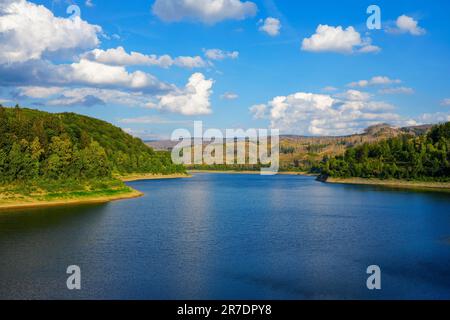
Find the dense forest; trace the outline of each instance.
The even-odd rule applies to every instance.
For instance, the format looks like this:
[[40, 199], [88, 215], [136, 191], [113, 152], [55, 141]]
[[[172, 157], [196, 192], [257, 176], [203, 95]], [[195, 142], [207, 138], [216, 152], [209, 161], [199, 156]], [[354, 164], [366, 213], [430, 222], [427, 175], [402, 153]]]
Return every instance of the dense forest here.
[[327, 157], [324, 159], [320, 166], [321, 173], [325, 176], [344, 178], [355, 177], [368, 178], [418, 180], [450, 181], [450, 122], [446, 123], [435, 126], [426, 134], [416, 137], [407, 134], [374, 143], [367, 143], [347, 149], [343, 156]]
[[172, 163], [169, 152], [157, 152], [147, 146], [139, 139], [133, 137], [116, 127], [106, 122], [92, 118], [72, 113], [53, 114], [19, 107], [9, 108], [0, 106], [0, 184], [6, 184], [20, 182], [41, 181], [63, 181], [67, 179], [84, 180], [106, 179], [118, 175], [134, 174], [139, 173], [169, 174], [185, 171], [184, 167]]

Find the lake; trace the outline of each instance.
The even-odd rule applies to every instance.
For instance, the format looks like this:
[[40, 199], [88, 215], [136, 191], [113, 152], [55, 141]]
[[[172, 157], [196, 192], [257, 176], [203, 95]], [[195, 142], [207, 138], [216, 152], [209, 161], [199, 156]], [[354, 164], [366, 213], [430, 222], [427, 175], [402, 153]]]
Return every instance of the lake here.
[[[15, 299], [61, 298], [66, 299], [389, 299], [450, 299], [450, 194], [389, 189], [373, 186], [334, 185], [316, 182], [313, 177], [216, 174], [196, 174], [190, 179], [139, 181], [128, 184], [145, 193], [144, 197], [105, 204], [0, 212], [0, 298]], [[369, 291], [366, 286], [366, 268], [371, 265], [380, 265], [382, 290]], [[69, 291], [66, 286], [68, 265], [78, 265], [81, 269], [81, 291]]]

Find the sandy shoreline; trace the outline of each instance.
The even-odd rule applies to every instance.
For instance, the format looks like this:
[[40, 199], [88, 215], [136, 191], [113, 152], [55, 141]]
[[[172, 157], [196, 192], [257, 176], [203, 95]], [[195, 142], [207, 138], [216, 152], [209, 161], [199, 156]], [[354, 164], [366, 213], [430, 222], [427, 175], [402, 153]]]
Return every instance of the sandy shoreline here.
[[450, 182], [430, 182], [414, 181], [392, 180], [371, 179], [357, 178], [328, 178], [325, 183], [344, 184], [369, 185], [373, 185], [394, 188], [420, 189], [426, 189], [445, 192], [450, 192]]
[[[0, 202], [0, 211], [19, 209], [36, 208], [50, 207], [70, 205], [95, 204], [104, 203], [115, 201], [140, 197], [144, 194], [134, 189], [130, 188], [129, 192], [125, 191], [114, 195], [96, 195], [95, 193], [91, 196], [87, 195], [82, 197], [66, 198], [68, 199], [42, 200], [34, 199], [30, 197], [24, 199], [20, 199], [15, 202], [13, 201]], [[189, 175], [185, 174], [155, 175], [133, 175], [118, 177], [116, 177], [125, 182], [144, 180], [173, 179], [192, 177]]]
[[119, 179], [123, 181], [124, 182], [128, 182], [144, 180], [152, 180], [173, 179], [188, 178], [192, 177], [188, 174], [179, 174], [161, 175], [147, 174], [144, 174], [140, 175], [132, 175], [116, 177]]
[[[248, 171], [242, 170], [244, 171], [230, 170], [188, 170], [188, 172], [192, 174], [199, 173], [206, 173], [227, 174], [248, 174], [259, 175], [262, 173], [259, 171]], [[289, 175], [308, 176], [315, 176], [315, 175], [304, 172], [289, 172], [285, 171], [287, 172], [278, 172], [277, 175]]]
[[113, 201], [136, 198], [140, 197], [144, 194], [132, 188], [130, 192], [122, 193], [116, 195], [102, 196], [93, 196], [91, 197], [87, 196], [84, 198], [64, 199], [51, 201], [46, 201], [34, 200], [19, 202], [4, 203], [0, 203], [0, 211], [8, 210], [34, 208], [52, 207], [59, 206], [71, 205], [94, 204], [105, 203]]

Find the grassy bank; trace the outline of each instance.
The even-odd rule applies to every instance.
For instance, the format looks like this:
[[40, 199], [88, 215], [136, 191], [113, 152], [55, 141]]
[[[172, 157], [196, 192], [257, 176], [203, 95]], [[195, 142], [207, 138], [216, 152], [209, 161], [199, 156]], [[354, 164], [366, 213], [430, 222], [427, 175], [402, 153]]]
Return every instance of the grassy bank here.
[[105, 179], [83, 181], [72, 179], [53, 181], [40, 180], [20, 183], [0, 185], [0, 210], [4, 210], [20, 208], [26, 208], [56, 206], [67, 205], [97, 203], [103, 203], [111, 201], [140, 197], [142, 193], [128, 186], [123, 182], [142, 180], [171, 179], [186, 178], [191, 176], [187, 174], [181, 173], [179, 174], [135, 174], [119, 176]]
[[74, 204], [101, 203], [117, 200], [139, 197], [143, 194], [127, 186], [122, 182], [118, 180], [110, 179], [112, 180], [90, 181], [73, 181], [69, 180], [62, 182], [53, 182], [43, 181], [28, 183], [23, 183], [4, 185], [0, 186], [0, 210], [4, 210], [18, 208], [23, 208], [55, 206]]
[[418, 181], [414, 181], [391, 179], [384, 180], [380, 179], [351, 178], [335, 178], [329, 177], [323, 182], [332, 183], [346, 184], [369, 185], [374, 185], [395, 188], [420, 189], [429, 189], [446, 192], [450, 192], [450, 182], [440, 182]]

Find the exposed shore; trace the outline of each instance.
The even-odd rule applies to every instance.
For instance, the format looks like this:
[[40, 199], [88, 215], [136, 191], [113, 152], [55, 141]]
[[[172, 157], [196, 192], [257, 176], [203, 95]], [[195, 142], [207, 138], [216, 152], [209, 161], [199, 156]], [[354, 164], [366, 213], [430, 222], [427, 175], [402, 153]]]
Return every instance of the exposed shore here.
[[445, 192], [450, 192], [450, 182], [437, 182], [415, 181], [411, 181], [391, 179], [387, 180], [376, 179], [354, 178], [335, 178], [329, 177], [325, 179], [320, 180], [327, 183], [344, 184], [369, 185], [373, 185], [394, 188], [402, 188], [422, 190], [426, 189]]
[[[188, 170], [188, 172], [192, 174], [199, 173], [206, 173], [227, 174], [249, 174], [260, 175], [262, 171], [257, 171], [241, 170], [243, 171], [235, 170]], [[290, 175], [309, 176], [316, 176], [316, 175], [305, 172], [281, 171], [283, 172], [278, 172], [277, 175]]]
[[45, 196], [24, 196], [18, 195], [16, 200], [13, 196], [9, 199], [0, 199], [0, 212], [6, 210], [19, 209], [34, 208], [49, 207], [70, 205], [93, 204], [104, 203], [112, 201], [136, 198], [144, 194], [140, 192], [128, 187], [126, 189], [118, 190], [111, 190], [95, 191], [91, 193], [87, 193], [80, 196], [79, 195], [63, 194], [60, 197], [56, 196], [52, 200], [45, 199]]
[[[83, 192], [71, 192], [56, 194], [44, 194], [30, 195], [14, 194], [2, 195], [0, 198], [0, 211], [19, 209], [50, 207], [70, 205], [95, 204], [140, 197], [144, 194], [130, 187], [126, 187], [119, 189], [108, 189]], [[155, 174], [142, 174], [140, 175], [132, 175], [116, 177], [124, 182], [143, 180], [172, 179], [185, 178], [192, 177], [187, 174], [153, 175]]]
[[174, 174], [164, 175], [144, 174], [137, 174], [139, 175], [133, 174], [135, 175], [120, 176], [116, 177], [124, 182], [128, 182], [144, 180], [152, 180], [171, 179], [189, 178], [192, 176], [188, 174]]

